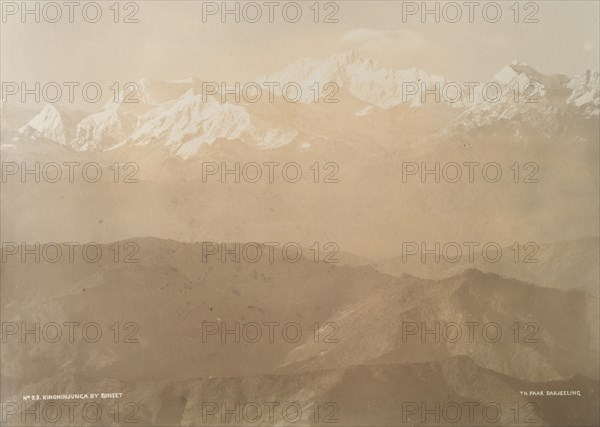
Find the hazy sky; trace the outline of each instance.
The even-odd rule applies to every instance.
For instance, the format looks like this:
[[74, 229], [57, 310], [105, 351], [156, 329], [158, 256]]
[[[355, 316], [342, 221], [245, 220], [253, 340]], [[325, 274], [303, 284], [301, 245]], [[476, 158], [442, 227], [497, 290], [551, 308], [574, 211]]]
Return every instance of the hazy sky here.
[[[202, 22], [202, 2], [186, 1], [139, 1], [138, 23], [116, 24], [108, 7], [113, 1], [103, 2], [103, 18], [96, 24], [85, 23], [79, 10], [75, 12], [75, 23], [69, 23], [66, 16], [58, 23], [21, 22], [19, 16], [6, 16], [7, 22], [1, 24], [1, 69], [3, 81], [96, 81], [105, 82], [137, 80], [144, 76], [162, 79], [177, 79], [194, 75], [210, 81], [248, 81], [270, 72], [276, 71], [303, 57], [325, 57], [337, 52], [354, 49], [363, 55], [395, 68], [419, 67], [436, 74], [459, 80], [488, 80], [504, 65], [516, 59], [527, 63], [544, 73], [578, 74], [587, 68], [599, 69], [599, 3], [595, 1], [538, 1], [537, 23], [513, 23], [514, 16], [509, 7], [514, 1], [501, 1], [503, 16], [498, 23], [487, 23], [482, 16], [481, 7], [475, 10], [474, 23], [468, 23], [468, 9], [462, 7], [463, 17], [459, 23], [435, 23], [432, 16], [423, 24], [419, 15], [407, 17], [407, 23], [402, 20], [402, 1], [337, 1], [339, 23], [314, 23], [309, 1], [302, 1], [303, 17], [298, 23], [285, 22], [277, 8], [274, 23], [267, 22], [266, 11], [260, 23], [234, 22], [221, 23], [218, 16], [209, 17], [206, 23]], [[528, 10], [521, 10], [520, 19], [535, 9], [530, 5]]]

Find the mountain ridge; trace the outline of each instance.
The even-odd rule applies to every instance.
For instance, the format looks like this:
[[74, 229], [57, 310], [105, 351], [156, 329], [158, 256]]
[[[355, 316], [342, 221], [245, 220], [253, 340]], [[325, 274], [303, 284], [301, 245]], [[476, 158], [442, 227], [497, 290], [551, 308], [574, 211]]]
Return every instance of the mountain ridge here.
[[[310, 138], [310, 130], [301, 130], [296, 123], [270, 119], [259, 119], [262, 110], [269, 111], [264, 93], [258, 103], [223, 101], [218, 94], [202, 94], [202, 79], [192, 77], [171, 82], [142, 77], [137, 83], [137, 103], [128, 103], [125, 89], [120, 93], [117, 102], [109, 101], [102, 110], [77, 120], [63, 107], [48, 105], [17, 132], [17, 137], [41, 138], [71, 147], [77, 151], [108, 151], [130, 146], [139, 148], [152, 144], [163, 144], [172, 154], [186, 160], [195, 156], [201, 146], [211, 145], [220, 138], [245, 141], [258, 149], [275, 149]], [[256, 82], [263, 85], [268, 82], [278, 83], [273, 92], [278, 101], [283, 99], [282, 87], [294, 82], [301, 90], [298, 103], [315, 108], [331, 94], [339, 103], [323, 104], [351, 119], [351, 114], [366, 120], [377, 111], [395, 111], [402, 116], [404, 108], [419, 109], [432, 104], [431, 94], [423, 95], [422, 90], [459, 84], [416, 68], [398, 70], [390, 69], [350, 51], [321, 59], [301, 59], [280, 71], [258, 78]], [[457, 103], [446, 94], [440, 98], [440, 105], [460, 113], [441, 130], [441, 135], [451, 135], [492, 125], [501, 120], [530, 123], [544, 130], [563, 110], [585, 119], [600, 116], [599, 71], [588, 70], [572, 78], [560, 74], [548, 76], [521, 62], [515, 61], [499, 69], [491, 82], [502, 91], [497, 102], [485, 84], [468, 90], [464, 87]], [[326, 86], [327, 82], [336, 84], [333, 96]], [[283, 100], [279, 108], [288, 108]]]

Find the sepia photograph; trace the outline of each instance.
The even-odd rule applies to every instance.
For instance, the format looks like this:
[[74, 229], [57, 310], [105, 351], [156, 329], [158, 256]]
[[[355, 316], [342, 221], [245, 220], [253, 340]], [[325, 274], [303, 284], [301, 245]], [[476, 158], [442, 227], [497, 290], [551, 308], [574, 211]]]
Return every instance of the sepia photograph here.
[[0, 426], [138, 426], [142, 427], [325, 426], [355, 427], [520, 426], [591, 427], [600, 424], [600, 0], [403, 1], [397, 0], [199, 1], [193, 0], [1, 1], [0, 33]]

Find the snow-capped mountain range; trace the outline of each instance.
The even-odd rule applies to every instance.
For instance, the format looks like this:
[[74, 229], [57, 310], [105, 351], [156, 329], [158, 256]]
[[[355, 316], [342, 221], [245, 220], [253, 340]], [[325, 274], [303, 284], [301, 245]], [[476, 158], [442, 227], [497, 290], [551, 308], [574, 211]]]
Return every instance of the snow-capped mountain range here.
[[[314, 104], [329, 105], [328, 113], [338, 117], [346, 115], [348, 121], [366, 120], [377, 112], [388, 114], [403, 114], [406, 110], [425, 108], [432, 103], [455, 112], [453, 118], [440, 133], [448, 135], [492, 125], [500, 121], [524, 121], [541, 129], [551, 129], [557, 115], [567, 111], [584, 120], [600, 118], [599, 72], [589, 70], [573, 78], [562, 75], [546, 76], [525, 64], [516, 61], [503, 67], [490, 81], [470, 87], [415, 68], [396, 70], [384, 67], [353, 52], [349, 52], [322, 59], [303, 59], [289, 66], [280, 72], [264, 76], [256, 80], [259, 85], [272, 84], [275, 100], [281, 108], [309, 108]], [[184, 159], [193, 157], [202, 146], [211, 145], [220, 140], [238, 140], [260, 149], [274, 149], [312, 137], [293, 118], [282, 120], [271, 114], [273, 107], [264, 95], [259, 102], [232, 102], [232, 96], [223, 101], [220, 94], [204, 94], [202, 81], [197, 78], [167, 82], [144, 78], [138, 82], [137, 103], [127, 103], [125, 92], [115, 101], [108, 102], [101, 111], [91, 114], [81, 114], [56, 105], [48, 104], [25, 125], [18, 129], [16, 138], [46, 139], [79, 151], [107, 151], [127, 147], [164, 146], [174, 155]], [[289, 84], [302, 88], [297, 105], [282, 101], [282, 87]], [[323, 104], [326, 96], [338, 103]], [[323, 114], [323, 126], [327, 126], [329, 118]], [[438, 103], [435, 94], [428, 91], [438, 88]], [[425, 88], [429, 93], [423, 98]]]

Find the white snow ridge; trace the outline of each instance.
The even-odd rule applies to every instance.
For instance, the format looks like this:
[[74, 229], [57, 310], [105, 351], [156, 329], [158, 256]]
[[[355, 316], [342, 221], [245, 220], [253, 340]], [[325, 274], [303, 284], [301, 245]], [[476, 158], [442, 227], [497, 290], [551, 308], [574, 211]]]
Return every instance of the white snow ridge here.
[[[57, 105], [47, 105], [24, 126], [16, 131], [24, 137], [47, 140], [81, 151], [106, 151], [124, 148], [163, 147], [173, 156], [188, 159], [197, 155], [201, 147], [214, 145], [218, 141], [238, 141], [260, 150], [277, 149], [296, 142], [304, 149], [309, 149], [311, 138], [320, 138], [319, 126], [328, 126], [334, 118], [351, 121], [368, 116], [376, 118], [383, 114], [405, 114], [406, 108], [396, 110], [400, 105], [415, 110], [425, 106], [420, 93], [405, 93], [407, 84], [428, 88], [448, 83], [447, 79], [416, 68], [397, 70], [384, 67], [351, 51], [322, 59], [303, 59], [292, 64], [281, 71], [258, 78], [256, 83], [276, 82], [274, 96], [282, 97], [281, 88], [292, 81], [302, 87], [302, 96], [296, 108], [319, 111], [315, 94], [321, 98], [331, 94], [326, 88], [327, 83], [335, 83], [337, 99], [350, 100], [351, 110], [340, 108], [326, 118], [321, 112], [314, 114], [320, 121], [308, 127], [296, 122], [294, 114], [274, 114], [273, 106], [266, 105], [268, 97], [262, 97], [258, 104], [224, 102], [217, 96], [202, 94], [202, 81], [195, 77], [171, 81], [163, 81], [144, 78], [137, 82], [135, 93], [122, 92], [117, 99], [107, 103], [101, 111], [91, 114], [71, 111]], [[459, 115], [448, 127], [448, 132], [458, 129], [462, 131], [490, 125], [503, 120], [527, 121], [542, 128], [554, 122], [557, 113], [566, 109], [582, 119], [600, 116], [599, 72], [589, 70], [572, 78], [560, 74], [547, 76], [520, 62], [515, 61], [499, 70], [491, 81], [501, 86], [499, 102], [486, 102], [480, 86], [475, 91], [472, 103], [465, 95], [460, 102], [441, 102], [442, 107], [453, 109]], [[535, 88], [536, 103], [514, 102], [516, 87], [522, 100]]]

